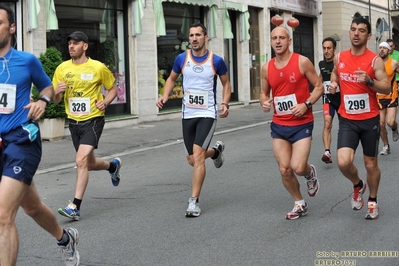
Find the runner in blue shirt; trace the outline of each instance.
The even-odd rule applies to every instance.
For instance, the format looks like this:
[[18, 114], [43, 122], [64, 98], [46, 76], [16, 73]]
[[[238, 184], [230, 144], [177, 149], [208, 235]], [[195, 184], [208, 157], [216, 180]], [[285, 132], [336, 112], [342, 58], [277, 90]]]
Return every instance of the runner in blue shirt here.
[[[78, 241], [78, 231], [73, 228], [62, 229], [50, 208], [42, 202], [33, 181], [33, 177], [40, 163], [42, 151], [40, 132], [38, 125], [35, 121], [43, 115], [46, 107], [54, 93], [51, 81], [44, 71], [40, 61], [32, 54], [16, 50], [11, 47], [11, 40], [16, 30], [14, 14], [11, 9], [0, 5], [0, 138], [0, 151], [1, 155], [0, 168], [1, 175], [0, 180], [0, 265], [16, 265], [18, 252], [18, 234], [15, 222], [15, 217], [20, 206], [25, 212], [34, 219], [36, 223], [56, 238], [63, 252], [66, 265], [79, 265], [79, 254], [75, 247]], [[38, 102], [30, 102], [30, 96], [32, 82], [40, 92]]]

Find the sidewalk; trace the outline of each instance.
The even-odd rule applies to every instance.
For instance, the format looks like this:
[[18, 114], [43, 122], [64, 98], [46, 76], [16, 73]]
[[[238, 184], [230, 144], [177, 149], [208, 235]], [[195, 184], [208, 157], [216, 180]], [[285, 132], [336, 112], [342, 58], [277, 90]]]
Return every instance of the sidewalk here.
[[[167, 146], [182, 143], [181, 118], [168, 119], [165, 115], [165, 120], [161, 121], [141, 123], [136, 125], [114, 128], [105, 128], [101, 137], [98, 149], [94, 151], [97, 157], [102, 157], [107, 160], [116, 156], [121, 156], [125, 153], [133, 153], [152, 148], [161, 145]], [[219, 118], [217, 124], [214, 140], [218, 134], [222, 134], [231, 131], [236, 131], [245, 128], [265, 124], [272, 119], [272, 112], [268, 113], [264, 113], [258, 102], [246, 106], [242, 105], [234, 105], [230, 106], [230, 115], [226, 118]], [[37, 173], [51, 172], [75, 166], [75, 151], [70, 136], [61, 140], [52, 142], [43, 142], [43, 153], [42, 160]], [[313, 112], [322, 110], [321, 99], [313, 107]]]

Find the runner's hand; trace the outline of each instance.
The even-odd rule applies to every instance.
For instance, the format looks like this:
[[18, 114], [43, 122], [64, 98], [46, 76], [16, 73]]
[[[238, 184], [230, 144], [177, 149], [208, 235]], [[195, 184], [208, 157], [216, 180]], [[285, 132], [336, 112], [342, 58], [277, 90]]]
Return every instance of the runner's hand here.
[[271, 98], [269, 99], [264, 101], [261, 106], [262, 106], [263, 111], [265, 112], [269, 112], [271, 109], [272, 104], [273, 100], [273, 98]]
[[160, 97], [157, 101], [156, 105], [158, 108], [162, 109], [164, 104], [168, 101], [168, 97], [167, 96], [164, 96]]

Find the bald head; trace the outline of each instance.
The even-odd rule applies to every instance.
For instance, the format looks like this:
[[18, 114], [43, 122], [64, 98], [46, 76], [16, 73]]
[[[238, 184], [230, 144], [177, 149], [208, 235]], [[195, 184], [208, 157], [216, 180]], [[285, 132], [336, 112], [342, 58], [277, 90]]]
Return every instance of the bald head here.
[[282, 26], [278, 26], [274, 28], [271, 33], [271, 37], [273, 38], [273, 36], [278, 36], [285, 35], [289, 40], [290, 38], [290, 33], [288, 29], [286, 27]]

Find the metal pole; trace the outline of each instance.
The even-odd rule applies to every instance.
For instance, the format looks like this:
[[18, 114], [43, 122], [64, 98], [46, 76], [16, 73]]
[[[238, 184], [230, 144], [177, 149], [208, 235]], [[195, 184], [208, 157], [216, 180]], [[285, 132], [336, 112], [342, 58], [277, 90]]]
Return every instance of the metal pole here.
[[391, 11], [390, 4], [390, 0], [388, 0], [388, 18], [389, 34], [389, 40], [391, 37], [391, 32], [392, 34], [391, 25]]
[[369, 21], [371, 25], [371, 0], [369, 0]]

